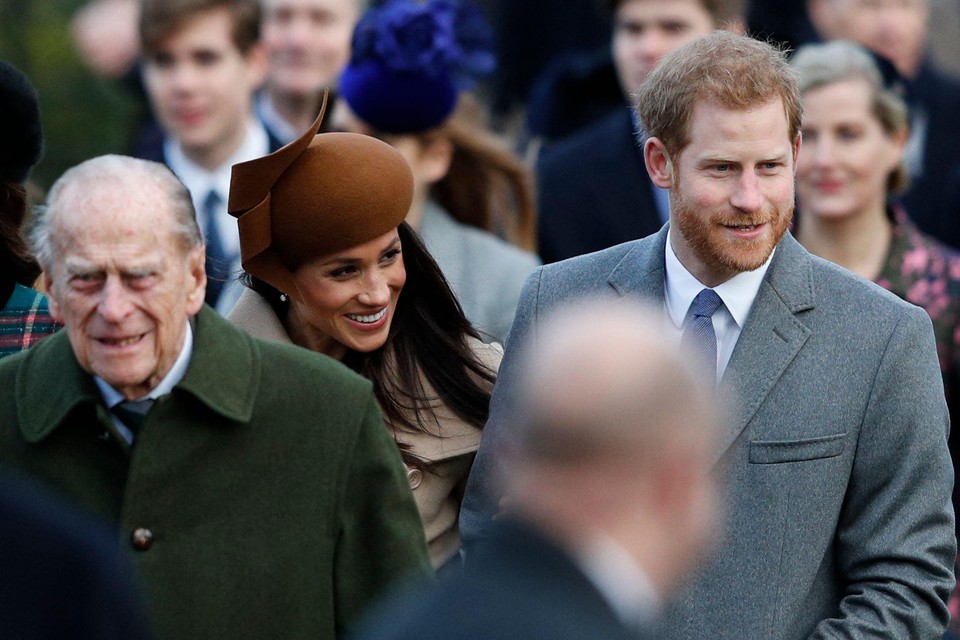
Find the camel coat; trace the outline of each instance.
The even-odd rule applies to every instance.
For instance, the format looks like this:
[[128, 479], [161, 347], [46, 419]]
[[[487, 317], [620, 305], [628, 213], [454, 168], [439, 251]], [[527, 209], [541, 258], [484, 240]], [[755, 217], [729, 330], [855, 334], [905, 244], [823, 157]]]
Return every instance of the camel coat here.
[[[481, 429], [467, 423], [446, 406], [438, 402], [432, 406], [436, 424], [433, 432], [414, 432], [386, 423], [397, 442], [406, 445], [413, 454], [431, 464], [428, 471], [407, 466], [407, 476], [422, 519], [432, 564], [436, 569], [456, 555], [460, 546], [458, 519], [461, 499], [474, 456], [480, 444]], [[259, 294], [249, 289], [245, 290], [227, 319], [255, 337], [290, 344], [291, 340], [286, 330], [269, 305]], [[498, 343], [486, 344], [472, 339], [469, 343], [481, 362], [494, 373], [498, 370], [503, 348]], [[424, 379], [424, 389], [429, 398], [434, 391]]]

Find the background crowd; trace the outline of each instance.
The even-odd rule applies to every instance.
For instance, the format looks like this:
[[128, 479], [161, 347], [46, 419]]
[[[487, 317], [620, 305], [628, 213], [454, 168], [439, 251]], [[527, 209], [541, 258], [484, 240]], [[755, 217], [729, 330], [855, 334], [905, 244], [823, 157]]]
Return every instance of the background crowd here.
[[[792, 235], [804, 248], [922, 308], [932, 321], [946, 405], [953, 423], [960, 414], [960, 34], [960, 4], [941, 0], [797, 0], [790, 2], [715, 0], [588, 0], [565, 2], [490, 0], [469, 5], [445, 0], [91, 0], [84, 2], [7, 2], [0, 10], [1, 99], [9, 130], [3, 139], [0, 357], [26, 350], [65, 323], [75, 352], [78, 333], [67, 301], [79, 302], [61, 276], [90, 255], [62, 239], [66, 229], [125, 228], [117, 216], [127, 202], [138, 224], [172, 231], [154, 246], [140, 237], [137, 246], [177, 265], [188, 323], [169, 338], [213, 372], [218, 348], [228, 366], [239, 351], [275, 375], [254, 407], [208, 388], [183, 366], [169, 359], [160, 387], [186, 384], [219, 420], [239, 411], [255, 422], [279, 413], [287, 418], [273, 443], [216, 444], [221, 465], [233, 454], [295, 443], [317, 454], [355, 437], [369, 446], [369, 456], [332, 464], [317, 478], [292, 464], [283, 477], [324, 494], [326, 514], [350, 523], [305, 557], [316, 567], [353, 571], [350, 584], [334, 581], [311, 594], [338, 612], [310, 629], [322, 635], [338, 632], [388, 584], [408, 571], [457, 574], [461, 563], [460, 507], [488, 417], [497, 429], [508, 401], [489, 403], [503, 353], [534, 333], [531, 273], [564, 273], [564, 261], [658, 233], [678, 206], [667, 182], [649, 172], [635, 97], [664, 56], [715, 31], [752, 36], [788, 49], [802, 104]], [[660, 432], [680, 415], [713, 424], [707, 391], [656, 345], [619, 334], [625, 309], [613, 306], [600, 329], [580, 314], [543, 330], [556, 344], [505, 360], [524, 426], [506, 475], [512, 510], [561, 531], [576, 530], [585, 516], [562, 513], [563, 499], [591, 501], [591, 473], [623, 487], [622, 504], [597, 504], [589, 517], [623, 529], [643, 526], [620, 518], [630, 498], [665, 518], [684, 518], [616, 476], [623, 450], [672, 441]], [[95, 354], [76, 354], [83, 371], [94, 371], [110, 415], [83, 415], [107, 425], [102, 437], [132, 456], [138, 490], [157, 480], [144, 460], [153, 442], [122, 415], [128, 401], [148, 396], [149, 421], [197, 409], [123, 382], [125, 372], [99, 372]], [[196, 573], [197, 603], [179, 591], [190, 548], [208, 541], [207, 532], [190, 539], [173, 565], [139, 565], [136, 572], [162, 584], [159, 600], [177, 612], [160, 627], [170, 638], [185, 631], [204, 602], [222, 603], [202, 590], [224, 576], [242, 580], [226, 559], [204, 557], [208, 569]], [[310, 393], [296, 372], [313, 374], [344, 390], [335, 409], [302, 406], [292, 413], [327, 421], [360, 410], [362, 422], [315, 440], [300, 433], [281, 403], [295, 389]], [[81, 503], [102, 489], [113, 497], [92, 499], [94, 510], [127, 524], [152, 515], [115, 498], [129, 480], [82, 470]], [[662, 578], [668, 592], [705, 548], [712, 511], [661, 551], [675, 562]], [[647, 371], [626, 368], [629, 353], [661, 362], [673, 383], [690, 386], [690, 395], [661, 408], [663, 390]], [[94, 393], [76, 377], [63, 405], [29, 419], [47, 436]], [[46, 462], [21, 454], [14, 437], [0, 461], [63, 480], [60, 443]], [[539, 549], [538, 532], [505, 530], [522, 542], [501, 557], [490, 555], [488, 584], [503, 579], [504, 564]], [[639, 444], [618, 431], [621, 410], [662, 416]], [[260, 492], [251, 512], [281, 524], [303, 504], [277, 505], [279, 490]], [[612, 444], [594, 451], [562, 429], [593, 416]], [[676, 459], [651, 459], [646, 481], [653, 484], [676, 461], [708, 467], [701, 442]], [[292, 596], [264, 569], [265, 588], [287, 604], [291, 629], [307, 595]], [[675, 477], [672, 486], [690, 485], [690, 504], [713, 499], [713, 477]], [[658, 598], [639, 598], [617, 613], [641, 621], [661, 611]], [[244, 480], [219, 469], [194, 479], [213, 491]], [[636, 398], [603, 395], [617, 375], [646, 390]], [[238, 619], [208, 622], [209, 634], [252, 632]], [[91, 157], [118, 153], [164, 164], [180, 182], [129, 159]], [[347, 366], [317, 370], [300, 350], [319, 352]], [[562, 388], [592, 397], [591, 411], [565, 404]], [[356, 505], [337, 493], [343, 481], [371, 496]], [[360, 522], [382, 526], [388, 535], [374, 542], [356, 532]], [[121, 601], [132, 629], [142, 626], [138, 603]], [[260, 349], [236, 328], [254, 337], [297, 346]], [[107, 586], [129, 581], [127, 566], [111, 556], [117, 574]], [[524, 377], [553, 384], [554, 394], [542, 398]], [[152, 546], [154, 533], [137, 527], [133, 545]], [[261, 543], [272, 530], [255, 527], [245, 546]], [[283, 563], [307, 541], [291, 534]], [[148, 211], [152, 202], [169, 206], [172, 221]], [[576, 337], [589, 329], [606, 337], [587, 345]], [[504, 505], [473, 504], [484, 519]], [[663, 329], [637, 309], [646, 333]], [[595, 637], [615, 637], [598, 618]], [[394, 637], [374, 623], [368, 637]], [[576, 462], [582, 482], [563, 475]], [[956, 438], [949, 439], [950, 455], [960, 461]], [[463, 600], [480, 596], [461, 584]], [[92, 193], [110, 204], [98, 212]], [[33, 225], [30, 244], [18, 230]], [[77, 240], [103, 244], [76, 230]], [[373, 567], [378, 552], [391, 562]], [[185, 522], [196, 515], [172, 509]], [[394, 496], [406, 484], [413, 495]]]

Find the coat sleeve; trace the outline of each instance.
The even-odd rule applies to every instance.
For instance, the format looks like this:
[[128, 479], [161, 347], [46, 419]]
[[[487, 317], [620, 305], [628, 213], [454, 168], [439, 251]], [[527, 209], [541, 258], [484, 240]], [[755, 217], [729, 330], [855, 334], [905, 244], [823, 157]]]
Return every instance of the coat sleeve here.
[[471, 545], [486, 535], [487, 530], [492, 523], [492, 517], [497, 513], [500, 495], [497, 486], [500, 471], [498, 463], [504, 440], [509, 437], [510, 423], [517, 385], [518, 355], [528, 341], [532, 340], [535, 333], [538, 295], [542, 274], [542, 267], [534, 271], [524, 284], [516, 313], [491, 399], [489, 417], [482, 434], [481, 441], [468, 478], [460, 514], [461, 544], [468, 553]]
[[340, 490], [340, 524], [334, 562], [334, 586], [337, 628], [339, 633], [358, 620], [366, 608], [399, 580], [429, 575], [430, 568], [423, 528], [396, 444], [388, 433], [375, 400], [371, 394], [352, 450], [340, 452], [349, 463], [345, 481]]
[[857, 446], [850, 482], [837, 529], [838, 566], [847, 585], [836, 617], [822, 621], [810, 637], [814, 639], [841, 638], [940, 638], [949, 619], [946, 603], [954, 583], [953, 565], [957, 553], [952, 502], [953, 469], [948, 449], [949, 420], [942, 388], [931, 323], [924, 311], [914, 307], [905, 312], [893, 332], [882, 357]]

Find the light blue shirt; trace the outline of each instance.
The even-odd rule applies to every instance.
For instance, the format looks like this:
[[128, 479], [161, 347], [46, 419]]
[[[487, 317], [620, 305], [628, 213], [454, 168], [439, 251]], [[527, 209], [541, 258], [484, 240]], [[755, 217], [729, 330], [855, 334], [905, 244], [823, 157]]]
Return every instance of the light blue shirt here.
[[[134, 400], [156, 399], [171, 392], [175, 385], [183, 379], [192, 356], [193, 340], [192, 329], [188, 320], [186, 327], [183, 347], [171, 368], [155, 387], [143, 396]], [[112, 410], [116, 405], [127, 399], [108, 383], [98, 376], [94, 376], [94, 380], [102, 396], [107, 407]], [[133, 441], [133, 434], [111, 410], [111, 418], [118, 433], [129, 446]]]

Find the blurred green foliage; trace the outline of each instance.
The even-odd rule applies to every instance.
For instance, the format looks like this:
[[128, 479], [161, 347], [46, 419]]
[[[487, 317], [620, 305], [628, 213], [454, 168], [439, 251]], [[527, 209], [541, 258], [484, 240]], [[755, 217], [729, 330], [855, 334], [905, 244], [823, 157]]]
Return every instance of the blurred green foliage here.
[[30, 77], [39, 92], [45, 139], [45, 152], [42, 160], [30, 176], [39, 187], [46, 189], [67, 169], [88, 158], [107, 153], [123, 153], [128, 147], [139, 117], [139, 104], [133, 93], [123, 87], [119, 81], [94, 76], [81, 62], [71, 41], [68, 25], [74, 12], [85, 0], [0, 0], [0, 57], [14, 64]]

